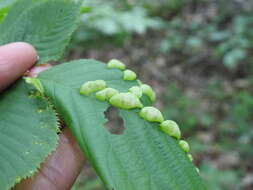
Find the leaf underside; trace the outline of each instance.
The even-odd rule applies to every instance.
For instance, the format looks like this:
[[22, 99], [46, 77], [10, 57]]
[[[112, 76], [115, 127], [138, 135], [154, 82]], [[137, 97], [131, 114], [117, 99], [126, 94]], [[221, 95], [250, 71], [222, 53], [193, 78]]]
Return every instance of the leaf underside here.
[[48, 101], [38, 97], [34, 97], [28, 96], [31, 90], [27, 88], [27, 85], [21, 80], [11, 88], [0, 95], [0, 190], [8, 190], [22, 179], [33, 175], [37, 170], [41, 163], [45, 158], [48, 155], [56, 148], [58, 139], [57, 130], [57, 118], [54, 111], [48, 103]]
[[8, 15], [0, 26], [0, 45], [6, 44], [12, 42], [22, 41], [30, 43], [35, 47], [40, 57], [39, 64], [44, 63], [48, 61], [58, 60], [62, 55], [64, 50], [68, 43], [70, 39], [71, 35], [76, 28], [79, 17], [80, 11], [80, 4], [75, 2], [74, 0], [19, 0], [11, 9]]
[[49, 98], [65, 122], [71, 129], [82, 149], [105, 184], [107, 189], [114, 190], [205, 190], [201, 179], [197, 173], [194, 166], [179, 146], [177, 140], [165, 134], [159, 130], [157, 123], [151, 123], [141, 119], [138, 115], [139, 110], [120, 110], [120, 115], [124, 121], [124, 125], [126, 129], [122, 135], [115, 135], [110, 133], [105, 129], [104, 125], [106, 121], [104, 113], [110, 105], [108, 103], [97, 101], [94, 95], [88, 96], [83, 96], [79, 94], [79, 89], [83, 82], [101, 79], [106, 81], [107, 85], [120, 91], [125, 92], [132, 86], [137, 85], [137, 81], [122, 81], [123, 73], [116, 69], [107, 69], [105, 64], [92, 60], [80, 60], [62, 64], [40, 74], [39, 77], [45, 89], [45, 93]]

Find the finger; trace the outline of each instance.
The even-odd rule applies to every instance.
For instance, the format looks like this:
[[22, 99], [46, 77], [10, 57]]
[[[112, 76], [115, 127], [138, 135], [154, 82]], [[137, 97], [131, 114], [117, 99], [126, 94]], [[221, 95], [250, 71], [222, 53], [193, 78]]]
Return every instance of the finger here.
[[82, 153], [78, 145], [75, 141], [73, 137], [68, 128], [65, 128], [60, 136], [59, 146], [55, 152], [50, 156], [42, 166], [38, 173], [33, 177], [22, 182], [15, 187], [14, 190], [46, 190], [44, 189], [53, 190], [70, 190], [75, 181], [79, 174], [84, 164], [84, 158]]
[[22, 42], [18, 42], [16, 43], [12, 43], [7, 45], [1, 46], [0, 47], [0, 91], [7, 87], [9, 85], [21, 76], [28, 69], [36, 62], [37, 58], [37, 54], [35, 49], [29, 44]]

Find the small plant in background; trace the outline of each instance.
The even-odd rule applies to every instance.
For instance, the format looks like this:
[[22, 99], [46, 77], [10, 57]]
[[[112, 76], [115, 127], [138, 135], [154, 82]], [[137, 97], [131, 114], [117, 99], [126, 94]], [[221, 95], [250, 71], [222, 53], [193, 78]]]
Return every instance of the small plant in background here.
[[[192, 13], [193, 15], [191, 19], [187, 19], [187, 14], [183, 14], [172, 19], [170, 23], [168, 23], [167, 35], [166, 39], [161, 42], [161, 51], [171, 53], [178, 52], [186, 56], [193, 56], [197, 58], [192, 60], [196, 62], [200, 59], [207, 57], [211, 58], [213, 61], [220, 60], [228, 68], [233, 69], [240, 64], [245, 62], [250, 63], [249, 57], [252, 47], [253, 32], [252, 27], [253, 21], [252, 17], [249, 13], [250, 9], [253, 5], [249, 2], [244, 6], [237, 6], [232, 3], [227, 3], [225, 7], [222, 3], [218, 1], [210, 5], [209, 3], [200, 5], [199, 7], [203, 6], [207, 8], [207, 15], [200, 18], [197, 11]], [[221, 14], [225, 14], [217, 17], [217, 14]], [[199, 56], [200, 53], [203, 57]]]
[[[100, 46], [102, 41], [107, 42], [118, 44], [122, 44], [134, 34], [138, 34], [140, 35], [146, 33], [148, 29], [159, 29], [163, 27], [163, 23], [161, 19], [157, 17], [152, 17], [148, 16], [147, 10], [140, 6], [136, 6], [130, 7], [126, 9], [116, 3], [114, 3], [107, 1], [85, 1], [85, 6], [89, 7], [89, 12], [82, 15], [81, 18], [81, 26], [77, 31], [74, 37], [74, 42], [82, 46]], [[90, 44], [91, 41], [99, 41], [100, 45], [95, 43]]]

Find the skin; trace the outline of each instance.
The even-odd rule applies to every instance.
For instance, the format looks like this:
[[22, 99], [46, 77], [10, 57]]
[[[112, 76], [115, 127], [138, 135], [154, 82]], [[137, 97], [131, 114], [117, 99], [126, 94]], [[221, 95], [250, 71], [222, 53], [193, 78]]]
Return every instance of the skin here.
[[[24, 180], [19, 184], [17, 184], [12, 190], [46, 190], [44, 189], [53, 190], [69, 190], [72, 186], [80, 172], [84, 163], [84, 158], [82, 153], [79, 147], [71, 133], [68, 128], [64, 128], [61, 133], [58, 147], [46, 160], [41, 166], [39, 170], [36, 175], [31, 178]], [[50, 65], [39, 67], [32, 67], [37, 60], [37, 54], [35, 49], [30, 45], [26, 43], [19, 42], [1, 46], [0, 47], [0, 93], [14, 82], [24, 74], [25, 72], [31, 76], [36, 76], [40, 72], [51, 67]], [[31, 71], [26, 72], [28, 69]]]

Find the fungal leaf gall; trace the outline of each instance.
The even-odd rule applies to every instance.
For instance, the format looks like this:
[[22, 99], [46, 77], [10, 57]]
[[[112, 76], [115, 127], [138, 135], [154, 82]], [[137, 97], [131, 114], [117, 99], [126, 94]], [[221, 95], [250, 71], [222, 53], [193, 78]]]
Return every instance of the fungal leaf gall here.
[[96, 93], [96, 98], [101, 101], [108, 101], [113, 95], [114, 97], [114, 95], [119, 93], [118, 90], [111, 88], [106, 88]]
[[135, 80], [137, 77], [136, 73], [134, 71], [127, 69], [129, 70], [125, 70], [123, 74], [123, 80], [129, 80], [127, 81]]
[[89, 94], [103, 89], [106, 88], [106, 82], [103, 80], [96, 80], [94, 81], [90, 81], [86, 82], [81, 86], [80, 90], [80, 94], [85, 95], [89, 95]]
[[192, 163], [193, 160], [193, 156], [191, 154], [187, 154], [187, 156]]
[[126, 67], [125, 64], [120, 61], [116, 59], [114, 59], [110, 60], [107, 64], [107, 68], [111, 68], [110, 69], [114, 68], [122, 70], [125, 70]]
[[169, 135], [178, 139], [182, 138], [181, 137], [181, 132], [176, 122], [175, 122], [171, 120], [167, 120], [163, 122], [162, 122], [160, 126], [162, 131]]
[[190, 148], [189, 144], [184, 140], [180, 140], [179, 143], [180, 147], [186, 152], [189, 152]]
[[44, 89], [42, 84], [38, 78], [37, 78], [28, 77], [24, 78], [25, 82], [29, 84], [31, 84], [42, 94], [44, 94]]
[[147, 95], [150, 99], [153, 103], [154, 102], [156, 98], [156, 95], [152, 88], [148, 85], [147, 84], [143, 84], [139, 87], [141, 87], [143, 94]]
[[134, 86], [130, 88], [129, 91], [130, 92], [135, 95], [139, 98], [143, 97], [142, 96], [142, 91], [140, 87], [138, 86]]
[[119, 93], [111, 97], [109, 101], [111, 105], [112, 105], [119, 108], [123, 109], [127, 109], [142, 108], [143, 106], [138, 97], [131, 93], [127, 92], [128, 93]]
[[146, 107], [142, 108], [142, 109], [139, 114], [140, 114], [141, 117], [148, 121], [153, 122], [160, 122], [160, 123], [164, 121], [163, 115], [162, 114], [157, 108], [153, 107]]

